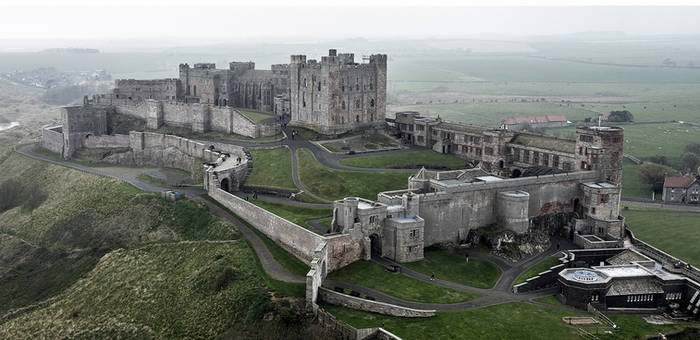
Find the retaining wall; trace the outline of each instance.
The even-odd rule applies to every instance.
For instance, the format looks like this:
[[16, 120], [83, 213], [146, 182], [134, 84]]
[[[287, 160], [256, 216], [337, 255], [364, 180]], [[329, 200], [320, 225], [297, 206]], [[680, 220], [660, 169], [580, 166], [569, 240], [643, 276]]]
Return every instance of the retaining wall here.
[[553, 266], [548, 270], [538, 273], [538, 275], [528, 279], [524, 282], [514, 286], [513, 289], [514, 293], [518, 294], [543, 288], [553, 285], [557, 281], [558, 273], [568, 266], [564, 263]]
[[630, 229], [625, 229], [632, 243], [639, 252], [661, 263], [664, 269], [670, 272], [681, 273], [696, 281], [700, 281], [700, 270], [694, 266], [677, 268], [673, 265], [679, 262], [685, 263], [687, 262], [681, 260], [654, 247], [636, 238]]
[[306, 263], [310, 263], [313, 258], [314, 252], [318, 246], [325, 242], [325, 238], [302, 227], [238, 197], [218, 188], [212, 188], [209, 192], [210, 196], [255, 227], [260, 231], [276, 242], [282, 245], [297, 257]]
[[64, 140], [63, 133], [59, 131], [61, 127], [55, 126], [57, 127], [50, 127], [42, 129], [42, 140], [41, 144], [43, 148], [47, 149], [60, 155], [62, 155], [64, 146]]
[[321, 287], [319, 290], [319, 299], [328, 303], [352, 309], [359, 310], [393, 316], [402, 317], [420, 318], [427, 317], [431, 317], [436, 315], [436, 310], [421, 310], [404, 307], [381, 302], [368, 300], [343, 294]]
[[126, 147], [130, 147], [130, 139], [129, 135], [116, 134], [114, 135], [90, 135], [84, 140], [83, 147], [88, 148], [111, 148]]

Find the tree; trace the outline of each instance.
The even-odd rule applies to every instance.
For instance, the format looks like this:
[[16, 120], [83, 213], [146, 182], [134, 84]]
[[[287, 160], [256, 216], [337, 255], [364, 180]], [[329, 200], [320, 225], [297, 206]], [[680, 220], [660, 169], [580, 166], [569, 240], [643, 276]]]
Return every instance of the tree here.
[[649, 160], [650, 162], [659, 164], [664, 165], [668, 165], [668, 160], [666, 156], [660, 155], [656, 155], [649, 158]]
[[640, 176], [643, 181], [652, 186], [653, 190], [658, 193], [662, 191], [663, 187], [664, 179], [667, 175], [672, 176], [677, 175], [676, 171], [668, 166], [650, 163], [640, 165]]
[[692, 154], [700, 155], [700, 142], [693, 142], [695, 143], [690, 143], [685, 146], [685, 151], [689, 153], [694, 153]]
[[697, 154], [689, 152], [685, 152], [687, 153], [684, 153], [681, 159], [682, 168], [684, 169], [688, 169], [691, 171], [693, 171], [700, 161], [700, 156], [699, 158]]
[[608, 121], [613, 122], [629, 122], [633, 121], [633, 116], [631, 112], [627, 110], [623, 110], [621, 111], [611, 111], [611, 112], [608, 118]]

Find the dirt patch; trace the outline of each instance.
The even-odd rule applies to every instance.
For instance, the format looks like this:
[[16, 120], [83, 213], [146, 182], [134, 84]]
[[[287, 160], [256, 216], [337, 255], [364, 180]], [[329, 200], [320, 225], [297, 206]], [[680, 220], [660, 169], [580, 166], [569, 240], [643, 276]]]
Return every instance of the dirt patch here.
[[582, 325], [595, 324], [599, 323], [598, 321], [591, 317], [563, 317], [562, 319], [566, 324], [575, 325]]

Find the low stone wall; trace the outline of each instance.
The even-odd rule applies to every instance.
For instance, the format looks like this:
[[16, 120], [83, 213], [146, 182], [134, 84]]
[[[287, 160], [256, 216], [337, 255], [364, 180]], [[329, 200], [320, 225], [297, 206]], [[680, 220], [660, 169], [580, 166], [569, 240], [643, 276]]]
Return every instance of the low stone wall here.
[[297, 257], [306, 263], [310, 263], [318, 246], [325, 242], [325, 238], [300, 226], [225, 191], [218, 188], [212, 188], [209, 192], [210, 196], [255, 227], [260, 231], [276, 242], [282, 245]]
[[596, 249], [613, 248], [617, 248], [622, 246], [623, 242], [622, 240], [613, 240], [605, 241], [607, 240], [597, 241], [591, 241], [585, 238], [586, 235], [574, 234], [573, 243], [576, 245], [585, 249]]
[[130, 140], [129, 135], [116, 134], [114, 135], [90, 135], [84, 140], [83, 147], [88, 148], [111, 148], [126, 147], [130, 147]]
[[44, 148], [61, 155], [63, 154], [64, 142], [64, 137], [60, 126], [55, 126], [53, 127], [49, 127], [42, 129], [42, 137], [41, 146]]
[[436, 315], [436, 310], [421, 310], [408, 308], [381, 302], [373, 301], [359, 298], [343, 294], [321, 287], [319, 290], [319, 298], [323, 301], [332, 304], [352, 309], [359, 310], [393, 316], [417, 318], [431, 317]]
[[541, 289], [546, 287], [551, 286], [557, 282], [558, 273], [567, 267], [567, 263], [562, 263], [557, 265], [550, 267], [550, 269], [539, 273], [538, 275], [528, 279], [524, 282], [514, 286], [513, 290], [515, 294]]
[[257, 125], [258, 129], [258, 138], [263, 137], [269, 137], [277, 135], [281, 133], [282, 131], [280, 124], [259, 124]]

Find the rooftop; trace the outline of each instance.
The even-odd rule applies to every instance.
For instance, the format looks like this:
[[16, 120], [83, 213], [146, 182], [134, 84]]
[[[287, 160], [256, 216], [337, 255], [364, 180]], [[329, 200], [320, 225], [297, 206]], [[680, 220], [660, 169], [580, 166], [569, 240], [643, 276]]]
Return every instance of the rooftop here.
[[616, 188], [618, 187], [614, 184], [607, 182], [586, 182], [582, 184], [588, 187], [601, 189], [604, 188]]
[[687, 188], [696, 181], [696, 178], [691, 176], [682, 176], [680, 177], [666, 177], [664, 181], [664, 187], [675, 188]]
[[561, 139], [555, 137], [540, 135], [519, 133], [511, 141], [511, 143], [531, 147], [568, 153], [575, 153], [575, 140]]

